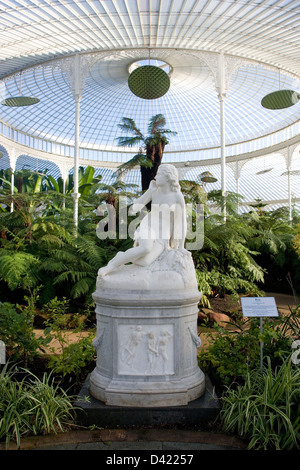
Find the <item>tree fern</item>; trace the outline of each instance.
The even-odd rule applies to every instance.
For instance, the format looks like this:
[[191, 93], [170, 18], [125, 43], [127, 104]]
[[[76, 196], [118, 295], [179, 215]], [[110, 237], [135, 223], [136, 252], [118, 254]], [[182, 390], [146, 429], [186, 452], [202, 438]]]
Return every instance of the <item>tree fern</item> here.
[[[148, 126], [148, 136], [144, 136], [132, 118], [123, 117], [119, 127], [127, 133], [131, 134], [131, 136], [121, 136], [117, 138], [118, 144], [121, 146], [129, 146], [131, 147], [140, 144], [139, 154], [145, 153], [146, 158], [152, 163], [152, 167], [147, 167], [143, 158], [140, 166], [142, 185], [142, 191], [147, 190], [151, 181], [155, 178], [158, 168], [162, 160], [164, 148], [168, 143], [167, 134], [174, 135], [177, 133], [165, 128], [166, 121], [164, 116], [162, 114], [158, 114], [150, 118]], [[132, 166], [132, 162], [126, 167]]]
[[40, 260], [32, 254], [16, 251], [11, 251], [3, 249], [0, 252], [0, 279], [6, 282], [8, 286], [12, 291], [19, 287], [26, 288], [36, 286], [40, 280], [39, 274]]

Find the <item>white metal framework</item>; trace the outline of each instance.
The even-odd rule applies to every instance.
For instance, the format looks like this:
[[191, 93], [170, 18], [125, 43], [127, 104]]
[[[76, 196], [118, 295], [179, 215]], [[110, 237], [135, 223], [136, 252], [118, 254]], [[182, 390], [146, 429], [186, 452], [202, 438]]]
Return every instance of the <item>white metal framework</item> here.
[[[209, 187], [241, 192], [247, 203], [258, 197], [273, 205], [297, 202], [300, 198], [299, 172], [300, 126], [299, 114], [300, 104], [281, 110], [267, 110], [261, 106], [261, 99], [267, 94], [280, 89], [300, 90], [300, 1], [290, 0], [17, 0], [0, 1], [0, 99], [20, 95], [35, 96], [41, 100], [37, 105], [21, 108], [0, 107], [0, 149], [4, 155], [0, 162], [0, 167], [18, 168], [24, 165], [44, 167], [65, 177], [73, 166], [90, 164], [103, 170], [104, 177], [111, 178], [116, 167], [131, 157], [137, 149], [119, 148], [115, 139], [121, 134], [118, 125], [123, 117], [132, 117], [142, 131], [146, 132], [149, 118], [158, 113], [165, 114], [168, 128], [178, 132], [166, 148], [164, 159], [178, 166], [181, 177], [195, 179], [203, 170], [210, 170], [219, 179]], [[141, 100], [131, 93], [127, 83], [130, 65], [139, 60], [149, 58], [163, 61], [171, 66], [171, 87], [166, 95], [156, 100]], [[137, 180], [138, 172], [127, 177]]]

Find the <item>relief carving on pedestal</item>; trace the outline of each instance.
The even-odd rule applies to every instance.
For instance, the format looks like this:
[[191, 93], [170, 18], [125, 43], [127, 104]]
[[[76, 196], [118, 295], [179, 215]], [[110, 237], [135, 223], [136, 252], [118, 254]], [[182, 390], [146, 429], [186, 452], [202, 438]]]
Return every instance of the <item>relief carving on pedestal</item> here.
[[173, 331], [173, 325], [139, 325], [135, 326], [119, 325], [118, 332], [118, 348], [119, 352], [118, 363], [118, 373], [128, 375], [155, 375], [174, 374], [174, 354]]

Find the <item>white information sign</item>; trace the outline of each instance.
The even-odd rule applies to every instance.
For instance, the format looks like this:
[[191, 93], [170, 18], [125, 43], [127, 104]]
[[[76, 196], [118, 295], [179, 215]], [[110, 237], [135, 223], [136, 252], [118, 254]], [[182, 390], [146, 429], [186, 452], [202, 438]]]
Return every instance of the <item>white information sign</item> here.
[[[241, 302], [243, 314], [244, 317], [260, 317], [260, 329], [261, 335], [263, 332], [263, 317], [274, 317], [278, 316], [278, 312], [276, 304], [274, 297], [241, 297]], [[263, 343], [264, 342], [260, 341], [260, 363], [261, 373], [263, 370]]]
[[241, 297], [241, 302], [243, 314], [244, 317], [269, 317], [278, 316], [278, 312], [276, 304], [274, 297]]

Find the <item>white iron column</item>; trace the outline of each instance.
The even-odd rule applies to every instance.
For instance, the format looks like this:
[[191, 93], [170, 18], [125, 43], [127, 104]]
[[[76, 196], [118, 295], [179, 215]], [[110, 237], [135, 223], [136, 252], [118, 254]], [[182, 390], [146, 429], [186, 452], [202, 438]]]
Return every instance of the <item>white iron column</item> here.
[[[236, 179], [236, 194], [239, 194], [239, 182], [240, 176], [241, 175], [237, 174]], [[236, 163], [237, 165], [238, 167], [238, 162]]]
[[62, 180], [63, 204], [63, 209], [65, 209], [65, 202], [66, 186], [66, 182], [70, 171], [72, 167], [70, 163], [67, 164], [65, 160], [63, 160], [57, 165], [59, 166]]
[[76, 233], [78, 226], [78, 203], [80, 195], [79, 193], [78, 182], [79, 153], [80, 149], [80, 103], [85, 86], [86, 79], [89, 73], [91, 68], [95, 63], [108, 54], [108, 53], [85, 54], [82, 56], [78, 53], [73, 57], [69, 57], [64, 60], [58, 60], [54, 65], [60, 67], [67, 75], [69, 79], [75, 103], [75, 132], [74, 155], [74, 191], [72, 195], [74, 200], [73, 215], [75, 230]]
[[[241, 169], [243, 165], [243, 163], [237, 160], [235, 163], [234, 173], [236, 181], [236, 193], [239, 197], [239, 183], [240, 179]], [[239, 213], [239, 200], [238, 198], [237, 207], [237, 213]]]
[[15, 149], [11, 149], [9, 156], [10, 165], [11, 173], [11, 194], [12, 198], [10, 208], [10, 212], [13, 212], [14, 210], [14, 202], [13, 200], [14, 190], [15, 174], [14, 176], [16, 164], [16, 154]]
[[74, 86], [75, 112], [75, 137], [74, 160], [74, 171], [73, 175], [74, 181], [74, 191], [72, 195], [74, 200], [73, 213], [73, 219], [74, 223], [75, 231], [77, 231], [78, 225], [78, 203], [80, 195], [78, 188], [78, 170], [79, 166], [80, 134], [80, 103], [82, 95], [81, 94], [81, 72], [80, 55], [76, 53], [74, 64]]
[[14, 170], [15, 169], [11, 168], [11, 192], [12, 198], [10, 208], [10, 212], [13, 212], [14, 210], [14, 203], [13, 199], [14, 191]]
[[292, 205], [291, 186], [291, 154], [290, 147], [288, 147], [287, 150], [287, 164], [288, 182], [288, 198], [289, 216], [289, 221], [292, 221]]
[[74, 171], [73, 175], [74, 181], [74, 192], [71, 194], [74, 200], [73, 215], [75, 230], [77, 230], [78, 226], [78, 202], [80, 196], [78, 186], [78, 180], [79, 158], [79, 139], [80, 117], [80, 102], [81, 98], [79, 95], [75, 100], [75, 138], [74, 161]]
[[221, 160], [221, 189], [223, 200], [223, 207], [222, 209], [223, 213], [224, 221], [226, 221], [226, 162], [225, 149], [226, 151], [225, 142], [225, 104], [226, 92], [225, 69], [225, 63], [224, 54], [220, 52], [218, 59], [218, 94], [220, 105], [220, 138]]

